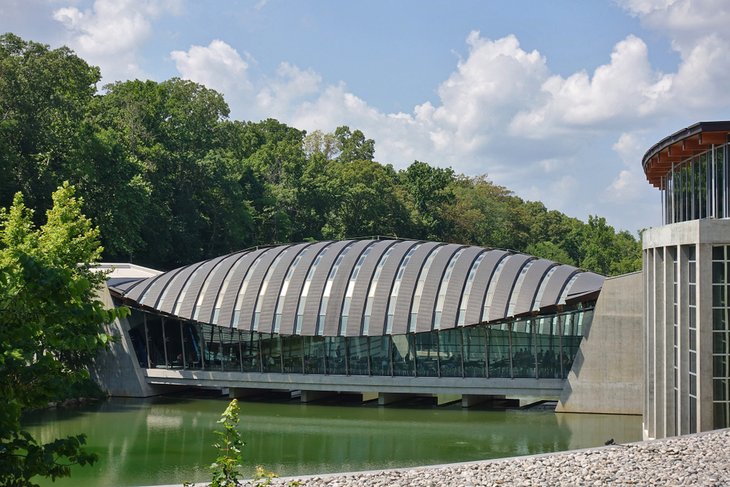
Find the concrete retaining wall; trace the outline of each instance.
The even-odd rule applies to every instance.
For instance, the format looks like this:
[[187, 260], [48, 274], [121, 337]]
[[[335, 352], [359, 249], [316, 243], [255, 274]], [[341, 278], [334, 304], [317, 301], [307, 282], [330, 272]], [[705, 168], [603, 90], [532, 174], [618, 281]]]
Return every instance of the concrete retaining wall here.
[[643, 309], [642, 274], [639, 272], [606, 279], [599, 297], [592, 322], [586, 332], [555, 411], [566, 412], [621, 414], [642, 414], [644, 373], [642, 313]]

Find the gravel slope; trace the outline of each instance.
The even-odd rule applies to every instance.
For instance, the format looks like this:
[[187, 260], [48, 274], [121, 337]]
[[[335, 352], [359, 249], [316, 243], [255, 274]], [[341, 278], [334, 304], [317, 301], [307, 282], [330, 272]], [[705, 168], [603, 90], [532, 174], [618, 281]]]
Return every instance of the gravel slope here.
[[593, 486], [650, 485], [673, 486], [699, 485], [706, 486], [730, 486], [730, 428], [711, 432], [653, 441], [603, 447], [577, 451], [458, 464], [379, 471], [276, 479], [271, 485], [285, 485], [292, 480], [299, 480], [303, 487], [339, 487], [374, 486], [402, 487], [457, 486], [464, 487], [487, 486]]

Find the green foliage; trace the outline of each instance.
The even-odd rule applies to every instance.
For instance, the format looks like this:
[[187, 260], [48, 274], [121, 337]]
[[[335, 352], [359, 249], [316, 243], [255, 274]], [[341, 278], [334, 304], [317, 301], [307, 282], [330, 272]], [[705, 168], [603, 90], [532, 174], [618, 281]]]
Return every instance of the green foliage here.
[[0, 412], [0, 485], [34, 485], [30, 480], [37, 475], [56, 478], [69, 475], [69, 465], [94, 463], [95, 456], [85, 453], [82, 447], [85, 440], [83, 435], [56, 440], [42, 445], [20, 428], [20, 415], [23, 409], [45, 406], [49, 401], [63, 396], [70, 389], [83, 387], [89, 375], [86, 367], [108, 340], [102, 325], [124, 314], [126, 310], [106, 310], [95, 295], [105, 276], [91, 270], [90, 266], [101, 254], [98, 229], [81, 212], [82, 201], [75, 197], [73, 186], [65, 184], [52, 194], [53, 205], [46, 213], [46, 222], [39, 228], [33, 223], [33, 211], [25, 206], [23, 196], [17, 193], [9, 210], [0, 209], [0, 393], [4, 402]]
[[425, 239], [438, 240], [446, 231], [450, 222], [444, 215], [445, 207], [455, 200], [451, 184], [455, 181], [453, 170], [449, 168], [443, 168], [433, 167], [424, 162], [414, 161], [407, 169], [399, 173], [401, 183], [406, 191], [407, 198], [411, 213], [411, 218], [414, 224], [417, 236]]
[[563, 264], [576, 265], [575, 261], [570, 256], [567, 251], [550, 241], [544, 241], [528, 245], [526, 249], [526, 253], [539, 257], [561, 263]]
[[223, 429], [214, 433], [218, 436], [218, 441], [213, 445], [218, 451], [218, 455], [215, 461], [211, 466], [212, 478], [211, 487], [235, 487], [239, 485], [239, 479], [242, 475], [241, 470], [243, 458], [242, 449], [245, 445], [237, 428], [239, 421], [239, 408], [237, 400], [233, 399], [222, 414], [218, 423], [221, 424]]
[[[213, 431], [218, 437], [218, 441], [213, 445], [218, 452], [218, 456], [213, 464], [211, 464], [212, 480], [210, 487], [235, 487], [240, 485], [241, 470], [243, 461], [242, 448], [246, 445], [238, 431], [239, 417], [239, 407], [236, 399], [232, 399], [223, 413], [218, 423], [222, 425], [222, 430]], [[253, 478], [255, 487], [262, 487], [270, 485], [273, 479], [279, 477], [276, 473], [269, 471], [260, 465], [255, 467]], [[297, 481], [293, 481], [286, 484], [291, 487], [302, 485]]]
[[175, 78], [165, 81], [128, 81], [109, 84], [101, 95], [95, 92], [100, 73], [66, 48], [54, 49], [7, 34], [0, 37], [0, 172], [0, 206], [11, 204], [13, 194], [19, 190], [36, 210], [35, 224], [52, 204], [48, 194], [68, 179], [85, 199], [87, 215], [100, 228], [105, 260], [133, 261], [163, 270], [254, 245], [387, 234], [526, 251], [608, 275], [640, 269], [639, 241], [627, 232], [618, 232], [595, 216], [585, 223], [545, 207], [542, 203], [525, 201], [483, 176], [469, 177], [417, 160], [401, 172], [374, 160], [375, 142], [359, 130], [342, 125], [332, 132], [315, 131], [309, 134], [271, 118], [258, 122], [228, 120], [229, 108], [220, 93], [193, 82]]

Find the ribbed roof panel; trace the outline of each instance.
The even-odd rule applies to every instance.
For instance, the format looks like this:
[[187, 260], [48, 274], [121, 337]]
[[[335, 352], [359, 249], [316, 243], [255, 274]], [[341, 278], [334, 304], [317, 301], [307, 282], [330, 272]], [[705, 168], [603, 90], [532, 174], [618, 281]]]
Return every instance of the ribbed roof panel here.
[[[605, 278], [599, 275], [523, 254], [479, 247], [408, 240], [344, 240], [279, 246], [236, 253], [180, 268], [124, 286], [113, 286], [112, 291], [130, 305], [156, 309], [161, 313], [177, 315], [184, 319], [193, 319], [197, 306], [197, 321], [228, 326], [235, 320], [239, 329], [272, 333], [278, 316], [280, 334], [358, 336], [363, 333], [363, 319], [368, 307], [368, 293], [372, 294], [367, 336], [432, 331], [440, 294], [441, 301], [439, 330], [480, 323], [486, 307], [486, 321], [491, 322], [528, 313], [554, 310], [555, 306], [595, 300]], [[391, 306], [393, 313], [391, 329], [386, 326], [389, 304], [395, 283], [399, 279], [399, 289]], [[296, 327], [298, 308], [302, 314], [301, 330]], [[377, 286], [371, 291], [378, 267], [380, 271]], [[444, 277], [451, 262], [451, 273], [447, 281]], [[302, 298], [304, 288], [308, 291], [306, 299]], [[418, 309], [414, 309], [414, 298], [418, 300]], [[474, 267], [472, 281], [467, 278]], [[302, 258], [292, 267], [300, 253]], [[346, 308], [347, 320], [342, 319]], [[460, 320], [460, 307], [464, 310]]]

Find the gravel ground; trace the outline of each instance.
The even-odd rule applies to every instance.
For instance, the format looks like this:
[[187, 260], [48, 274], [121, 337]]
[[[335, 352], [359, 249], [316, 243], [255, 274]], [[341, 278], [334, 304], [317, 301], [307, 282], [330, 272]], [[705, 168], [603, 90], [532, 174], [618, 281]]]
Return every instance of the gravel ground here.
[[486, 486], [607, 486], [630, 485], [684, 486], [689, 485], [716, 486], [730, 486], [730, 429], [653, 441], [611, 446], [568, 452], [458, 464], [356, 473], [350, 473], [277, 479], [270, 485], [281, 486], [298, 479], [303, 487], [357, 487], [361, 486], [416, 487], [455, 486], [463, 487]]

